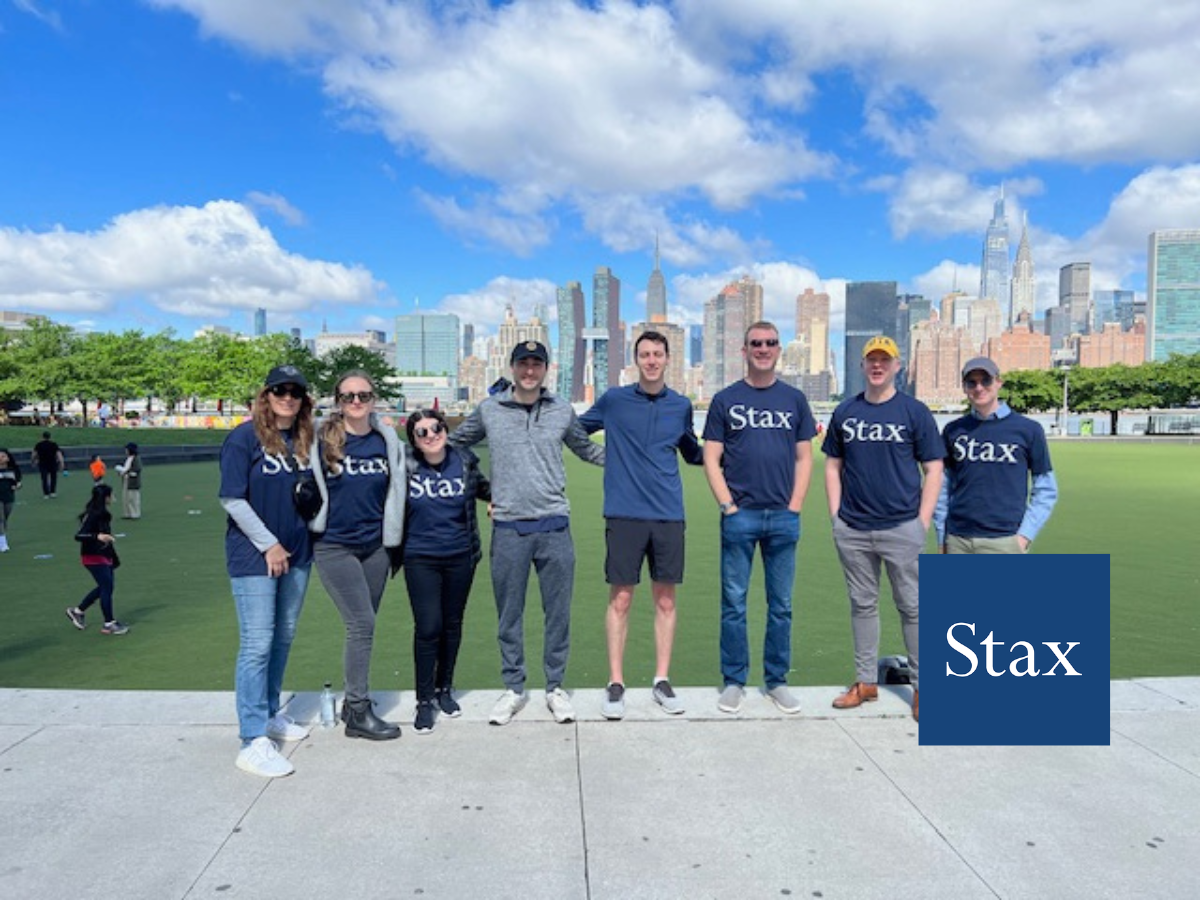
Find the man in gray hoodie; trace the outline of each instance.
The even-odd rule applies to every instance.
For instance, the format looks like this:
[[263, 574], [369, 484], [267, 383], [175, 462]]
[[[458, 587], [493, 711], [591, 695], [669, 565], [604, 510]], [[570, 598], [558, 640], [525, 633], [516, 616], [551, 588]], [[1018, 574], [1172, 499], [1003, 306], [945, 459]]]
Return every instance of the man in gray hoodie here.
[[486, 439], [489, 447], [493, 529], [490, 554], [490, 567], [499, 620], [498, 635], [505, 689], [489, 716], [491, 724], [506, 725], [526, 703], [523, 618], [530, 567], [536, 567], [544, 612], [544, 663], [547, 705], [558, 723], [573, 722], [575, 715], [569, 697], [562, 687], [569, 650], [570, 609], [576, 560], [570, 531], [563, 443], [583, 460], [602, 466], [605, 460], [604, 446], [591, 442], [569, 403], [543, 388], [549, 365], [548, 349], [538, 341], [518, 343], [510, 355], [513, 385], [485, 399], [449, 438], [454, 446], [467, 447]]

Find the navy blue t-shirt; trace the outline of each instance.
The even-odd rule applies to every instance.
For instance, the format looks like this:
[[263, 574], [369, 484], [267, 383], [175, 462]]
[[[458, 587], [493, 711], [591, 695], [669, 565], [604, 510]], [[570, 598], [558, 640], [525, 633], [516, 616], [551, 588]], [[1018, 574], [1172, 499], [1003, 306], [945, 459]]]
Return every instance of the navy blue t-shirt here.
[[434, 465], [420, 459], [417, 469], [409, 478], [406, 518], [405, 558], [424, 556], [444, 557], [470, 553], [471, 537], [468, 531], [467, 504], [475, 502], [475, 498], [466, 496], [464, 465], [458, 453], [450, 450], [440, 465]]
[[[286, 457], [267, 455], [258, 440], [252, 422], [245, 422], [233, 429], [223, 443], [220, 455], [220, 478], [219, 497], [246, 500], [267, 528], [290, 554], [289, 564], [296, 567], [308, 565], [312, 557], [311, 538], [306, 524], [296, 511], [292, 497], [297, 477]], [[269, 574], [263, 554], [254, 546], [230, 517], [228, 518], [225, 542], [228, 574], [232, 577], [265, 576]], [[290, 431], [284, 434], [286, 446], [292, 448], [292, 435]]]
[[982, 419], [970, 414], [950, 423], [944, 431], [947, 473], [950, 483], [947, 533], [962, 537], [1004, 537], [1016, 534], [1026, 511], [1029, 493], [1029, 476], [1046, 474], [1052, 470], [1045, 432], [1039, 424], [1021, 414], [1011, 413], [1005, 417]]
[[816, 425], [805, 395], [799, 390], [779, 380], [765, 388], [756, 388], [741, 380], [721, 390], [713, 397], [706, 419], [703, 438], [723, 443], [723, 469], [726, 482], [736, 506], [749, 509], [783, 509], [789, 505], [795, 484], [796, 444], [811, 439], [816, 433]]
[[341, 471], [337, 473], [327, 472], [325, 477], [329, 498], [329, 510], [326, 529], [320, 540], [324, 542], [346, 546], [358, 546], [376, 544], [382, 541], [383, 514], [389, 481], [389, 467], [385, 440], [381, 434], [373, 430], [365, 435], [346, 434], [345, 452]]
[[927, 406], [909, 395], [898, 392], [888, 400], [877, 404], [868, 402], [863, 392], [841, 403], [833, 412], [823, 447], [825, 456], [842, 459], [842, 496], [838, 517], [856, 530], [881, 530], [895, 527], [918, 517], [923, 479], [919, 463], [942, 459], [944, 450], [934, 417]]

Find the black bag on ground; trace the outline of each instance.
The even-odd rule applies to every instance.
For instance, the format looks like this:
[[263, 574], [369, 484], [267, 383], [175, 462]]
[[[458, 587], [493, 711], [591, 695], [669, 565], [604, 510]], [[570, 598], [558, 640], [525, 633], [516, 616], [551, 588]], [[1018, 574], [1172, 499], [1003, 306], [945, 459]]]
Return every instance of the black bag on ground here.
[[888, 656], [879, 660], [878, 669], [878, 684], [911, 684], [911, 673], [907, 656]]

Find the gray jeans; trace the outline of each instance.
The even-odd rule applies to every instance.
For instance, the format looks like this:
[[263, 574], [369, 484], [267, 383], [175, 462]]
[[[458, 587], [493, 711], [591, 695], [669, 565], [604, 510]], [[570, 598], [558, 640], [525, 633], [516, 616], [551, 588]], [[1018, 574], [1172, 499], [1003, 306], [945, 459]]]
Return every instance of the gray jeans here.
[[914, 689], [919, 687], [919, 623], [918, 578], [919, 556], [925, 545], [926, 530], [918, 517], [891, 529], [862, 532], [852, 528], [838, 517], [833, 523], [833, 537], [843, 569], [851, 605], [852, 629], [855, 648], [856, 681], [874, 685], [878, 680], [879, 622], [878, 606], [881, 562], [886, 566], [894, 601], [900, 615], [903, 638], [907, 650]]
[[575, 560], [573, 544], [569, 528], [558, 531], [520, 535], [513, 529], [494, 526], [490, 552], [491, 575], [498, 614], [498, 637], [504, 685], [512, 691], [523, 692], [526, 678], [523, 621], [530, 566], [537, 571], [544, 615], [543, 661], [547, 691], [560, 686], [563, 682], [569, 651], [570, 606], [572, 597]]
[[346, 632], [344, 655], [345, 700], [351, 703], [369, 699], [369, 672], [376, 618], [386, 583], [389, 565], [387, 554], [382, 545], [372, 548], [354, 547], [318, 542], [314, 549], [314, 558], [320, 581], [336, 605], [344, 623]]

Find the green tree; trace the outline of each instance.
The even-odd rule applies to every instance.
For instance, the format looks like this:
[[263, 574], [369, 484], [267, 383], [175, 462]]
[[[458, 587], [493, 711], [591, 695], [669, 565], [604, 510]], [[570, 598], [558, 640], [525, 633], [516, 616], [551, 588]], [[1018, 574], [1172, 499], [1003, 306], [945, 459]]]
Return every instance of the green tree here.
[[1054, 372], [1041, 370], [1016, 370], [1002, 375], [1004, 383], [1000, 397], [1018, 412], [1043, 411], [1055, 409], [1061, 405], [1062, 393], [1061, 380]]
[[337, 377], [348, 371], [359, 370], [367, 372], [376, 386], [376, 392], [382, 400], [393, 400], [402, 393], [402, 386], [397, 379], [397, 373], [380, 353], [360, 346], [348, 345], [334, 349], [319, 360], [319, 372], [310, 379], [315, 387], [315, 393], [322, 397], [332, 396]]
[[10, 362], [21, 385], [22, 397], [28, 402], [50, 401], [52, 412], [72, 396], [71, 385], [72, 372], [70, 361], [79, 340], [70, 328], [41, 317], [29, 320], [26, 329], [18, 334], [11, 347], [12, 356]]

